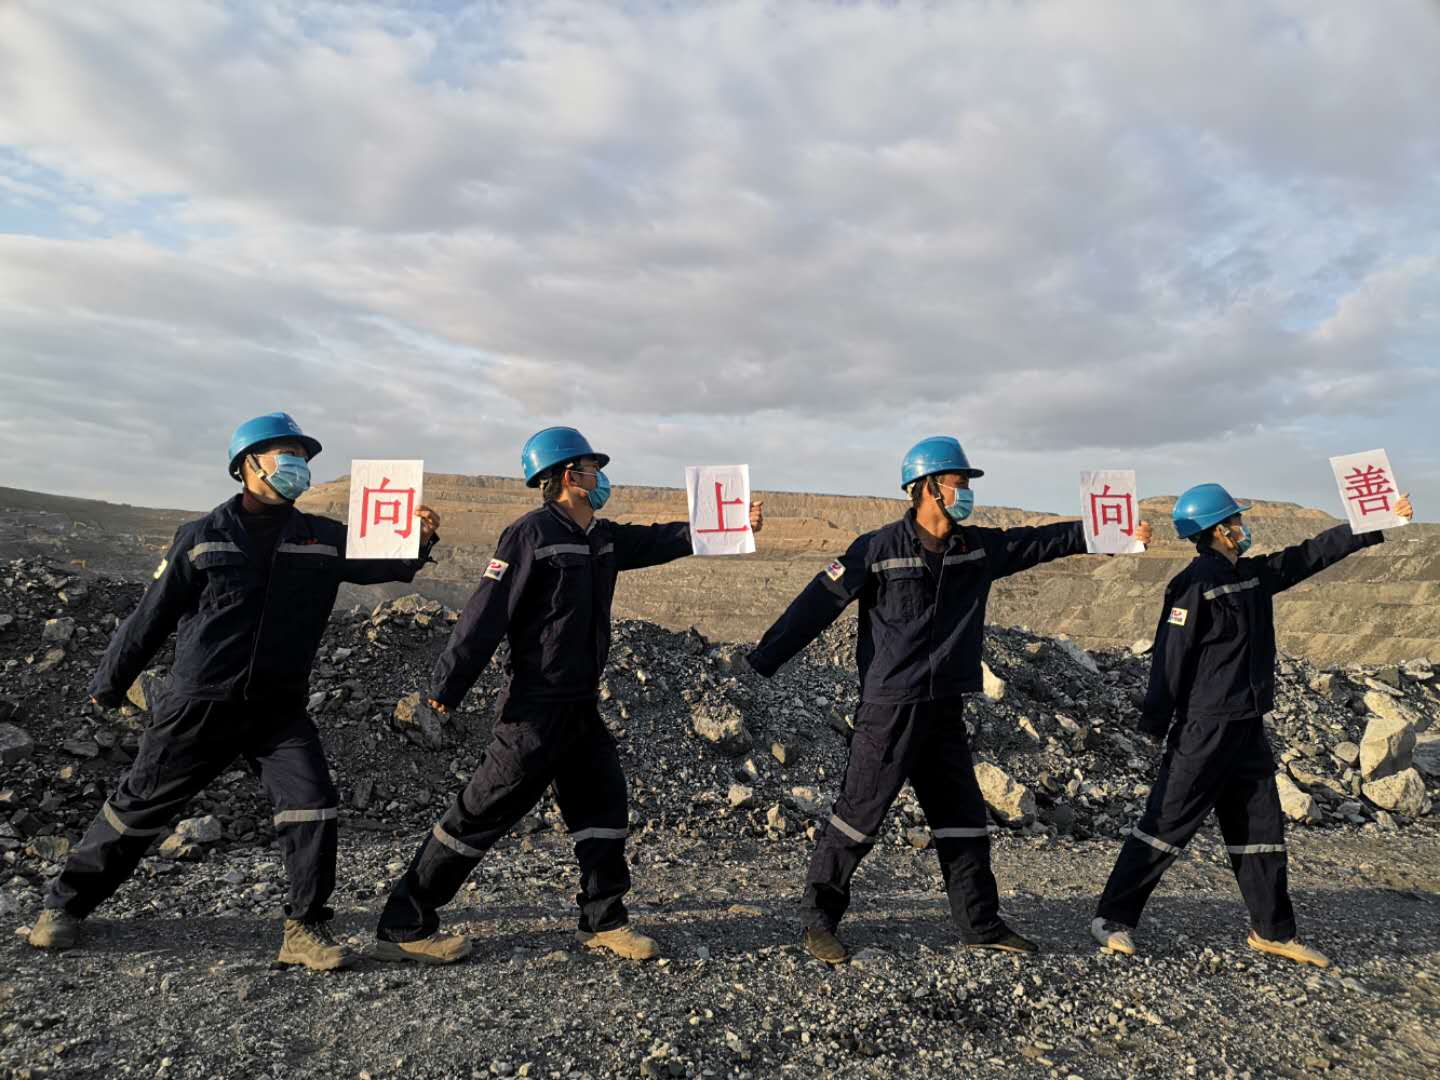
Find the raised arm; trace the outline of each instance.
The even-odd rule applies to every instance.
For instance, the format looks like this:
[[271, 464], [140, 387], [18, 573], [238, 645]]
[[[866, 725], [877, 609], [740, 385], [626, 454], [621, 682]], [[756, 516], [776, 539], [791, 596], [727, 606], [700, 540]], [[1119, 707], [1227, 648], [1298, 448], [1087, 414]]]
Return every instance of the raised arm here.
[[183, 528], [176, 533], [171, 546], [136, 608], [117, 629], [103, 655], [90, 685], [91, 696], [97, 703], [109, 707], [119, 705], [128, 689], [174, 630], [181, 616], [195, 604], [200, 582], [192, 560], [192, 544], [189, 528]]
[[614, 543], [616, 567], [621, 571], [637, 569], [663, 564], [690, 555], [692, 547], [688, 522], [682, 522], [642, 525], [612, 523], [610, 527]]
[[988, 556], [996, 578], [1007, 576], [1062, 557], [1086, 553], [1086, 546], [1082, 522], [1076, 521], [1039, 526], [1021, 526], [1000, 531], [1001, 542], [999, 551], [989, 551]]
[[765, 634], [756, 648], [747, 655], [747, 662], [759, 674], [768, 678], [831, 625], [849, 603], [859, 596], [869, 580], [868, 556], [869, 536], [862, 536], [854, 542], [843, 556], [830, 564], [803, 590]]
[[496, 552], [483, 574], [481, 582], [468, 602], [433, 670], [430, 699], [445, 709], [456, 707], [483, 671], [506, 634], [533, 566], [531, 545], [508, 528], [500, 537]]
[[[340, 580], [356, 584], [378, 584], [390, 582], [410, 582], [427, 563], [432, 561], [429, 556], [438, 540], [439, 515], [430, 507], [422, 505], [414, 513], [421, 523], [421, 537], [419, 555], [416, 559], [351, 559], [342, 555]], [[341, 531], [343, 545], [349, 531]]]
[[1315, 537], [1275, 553], [1252, 560], [1259, 565], [1261, 578], [1268, 592], [1273, 595], [1292, 587], [1365, 547], [1377, 545], [1384, 542], [1383, 532], [1374, 532], [1355, 535], [1347, 523], [1329, 529]]

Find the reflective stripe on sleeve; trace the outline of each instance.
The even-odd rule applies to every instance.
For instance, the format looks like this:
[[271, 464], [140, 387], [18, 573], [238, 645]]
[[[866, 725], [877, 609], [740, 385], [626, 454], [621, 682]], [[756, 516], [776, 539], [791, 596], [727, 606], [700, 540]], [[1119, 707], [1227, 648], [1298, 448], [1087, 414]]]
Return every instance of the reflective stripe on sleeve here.
[[593, 827], [577, 831], [570, 834], [573, 842], [577, 844], [585, 840], [596, 839], [625, 839], [628, 835], [628, 828], [615, 828]]
[[614, 549], [613, 543], [608, 543], [603, 545], [595, 551], [595, 556], [600, 556], [613, 553]]
[[1271, 844], [1226, 845], [1226, 851], [1231, 854], [1240, 855], [1268, 853], [1282, 853], [1286, 851], [1286, 845], [1282, 843]]
[[1183, 853], [1181, 848], [1163, 841], [1144, 832], [1137, 826], [1131, 828], [1130, 835], [1134, 838], [1166, 854], [1179, 855]]
[[829, 820], [830, 824], [855, 842], [868, 844], [874, 842], [873, 838], [868, 836], [851, 826], [833, 813]]
[[437, 823], [432, 830], [433, 837], [440, 843], [456, 853], [465, 857], [478, 860], [485, 854], [479, 849], [470, 846], [452, 836]]
[[125, 823], [114, 810], [108, 801], [102, 804], [101, 813], [105, 821], [118, 833], [123, 836], [138, 837], [153, 837], [167, 832], [168, 828], [164, 826], [153, 828], [139, 828], [131, 826]]
[[328, 808], [284, 810], [274, 815], [273, 822], [276, 827], [291, 824], [335, 820], [338, 816], [338, 807], [326, 807]]
[[1223, 585], [1201, 593], [1206, 600], [1213, 600], [1220, 596], [1239, 592], [1259, 587], [1260, 581], [1257, 577], [1245, 581]]

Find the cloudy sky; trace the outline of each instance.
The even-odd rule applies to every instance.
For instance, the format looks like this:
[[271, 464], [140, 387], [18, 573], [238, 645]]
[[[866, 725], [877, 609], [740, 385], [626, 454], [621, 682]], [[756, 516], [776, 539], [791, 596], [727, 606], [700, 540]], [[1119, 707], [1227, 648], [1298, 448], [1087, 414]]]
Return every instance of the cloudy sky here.
[[316, 475], [341, 475], [352, 456], [422, 456], [432, 471], [517, 474], [520, 441], [540, 425], [574, 422], [612, 455], [615, 481], [680, 484], [685, 463], [748, 461], [760, 487], [896, 494], [898, 457], [918, 436], [954, 432], [984, 469], [980, 500], [1061, 511], [1077, 506], [1080, 468], [1136, 467], [1146, 496], [1215, 478], [1248, 495], [1341, 509], [1326, 458], [1384, 445], [1425, 520], [1440, 520], [1440, 7], [1429, 1], [896, 3], [291, 3], [189, 0], [0, 3], [0, 484], [154, 505], [205, 508], [230, 493], [223, 447], [240, 418], [283, 407], [327, 444]]

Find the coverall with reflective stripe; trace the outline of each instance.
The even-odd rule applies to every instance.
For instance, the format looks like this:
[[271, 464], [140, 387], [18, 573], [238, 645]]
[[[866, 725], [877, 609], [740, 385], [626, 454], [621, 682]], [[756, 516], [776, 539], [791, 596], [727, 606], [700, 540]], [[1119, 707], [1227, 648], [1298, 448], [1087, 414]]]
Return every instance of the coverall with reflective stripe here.
[[1234, 564], [1213, 550], [1200, 554], [1168, 584], [1157, 630], [1149, 686], [1139, 726], [1143, 732], [1168, 736], [1158, 775], [1141, 818], [1124, 843], [1096, 910], [1098, 917], [1134, 928], [1157, 883], [1214, 808], [1227, 850], [1256, 933], [1269, 940], [1289, 940], [1297, 933], [1288, 887], [1283, 817], [1275, 781], [1276, 765], [1264, 730], [1263, 715], [1274, 706], [1275, 639], [1273, 597], [1364, 547], [1383, 542], [1382, 533], [1355, 535], [1343, 524], [1302, 543], [1263, 557], [1242, 557]]

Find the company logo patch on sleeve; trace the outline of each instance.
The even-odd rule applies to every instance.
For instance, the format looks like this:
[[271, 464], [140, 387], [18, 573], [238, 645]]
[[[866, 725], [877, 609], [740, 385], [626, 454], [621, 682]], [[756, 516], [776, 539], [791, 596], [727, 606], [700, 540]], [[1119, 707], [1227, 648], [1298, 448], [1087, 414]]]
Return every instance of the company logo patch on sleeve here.
[[825, 568], [824, 573], [833, 581], [837, 581], [844, 575], [845, 569], [841, 561], [837, 560], [831, 563]]
[[498, 581], [502, 580], [509, 567], [510, 563], [497, 559], [491, 559], [482, 577]]
[[1183, 608], [1175, 607], [1171, 609], [1168, 621], [1170, 625], [1181, 626], [1185, 626], [1188, 619], [1188, 610]]
[[168, 556], [167, 558], [163, 558], [153, 574], [153, 579], [158, 580], [164, 573], [168, 565]]

